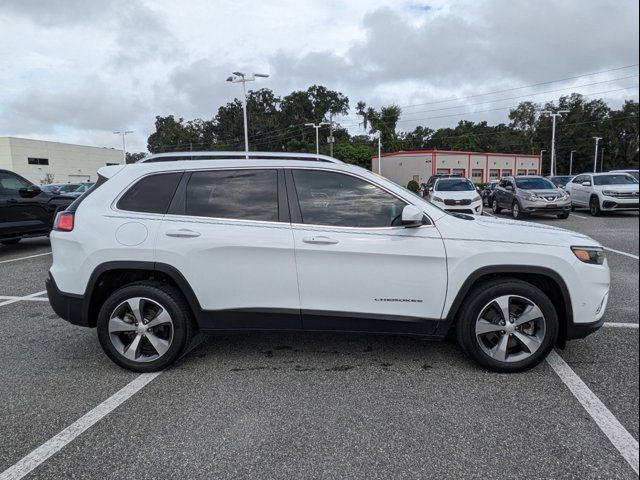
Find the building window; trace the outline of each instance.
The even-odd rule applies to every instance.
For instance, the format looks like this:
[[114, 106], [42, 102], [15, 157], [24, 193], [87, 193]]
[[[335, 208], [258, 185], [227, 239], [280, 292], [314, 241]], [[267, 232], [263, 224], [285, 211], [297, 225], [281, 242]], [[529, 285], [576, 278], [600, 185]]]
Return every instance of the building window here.
[[512, 176], [512, 169], [503, 169], [502, 172], [502, 177]]
[[457, 168], [458, 169], [453, 169], [452, 173], [455, 175], [460, 175], [458, 176], [464, 177], [466, 173], [465, 169], [461, 169]]
[[537, 175], [537, 170], [533, 169], [530, 169], [528, 172], [529, 175]]
[[31, 165], [49, 165], [49, 160], [46, 158], [40, 158], [28, 157], [28, 164]]
[[489, 174], [489, 179], [491, 180], [500, 178], [500, 170], [498, 169], [490, 169]]
[[438, 174], [450, 174], [450, 169], [448, 168], [438, 168], [436, 172]]
[[121, 164], [115, 163], [106, 163], [106, 166], [114, 166], [119, 165]]
[[517, 175], [527, 175], [527, 170], [525, 169], [518, 169], [517, 171]]
[[483, 176], [483, 170], [481, 169], [472, 169], [472, 180], [474, 183], [478, 183], [482, 182]]

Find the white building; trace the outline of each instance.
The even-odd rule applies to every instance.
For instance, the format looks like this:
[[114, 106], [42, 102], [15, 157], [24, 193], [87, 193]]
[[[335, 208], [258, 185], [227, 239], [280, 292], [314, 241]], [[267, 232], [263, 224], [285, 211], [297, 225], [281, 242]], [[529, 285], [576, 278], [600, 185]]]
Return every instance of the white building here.
[[15, 172], [36, 184], [41, 184], [47, 175], [52, 179], [50, 183], [59, 183], [96, 181], [98, 167], [123, 163], [122, 150], [100, 147], [96, 147], [47, 141], [10, 137], [0, 137], [0, 168]]
[[540, 175], [541, 169], [540, 155], [470, 152], [435, 150], [411, 150], [386, 153], [382, 154], [380, 167], [377, 155], [372, 156], [372, 171], [381, 175], [405, 187], [409, 181], [414, 180], [420, 184], [426, 183], [433, 174], [457, 174], [469, 178], [475, 183], [481, 183], [511, 175]]

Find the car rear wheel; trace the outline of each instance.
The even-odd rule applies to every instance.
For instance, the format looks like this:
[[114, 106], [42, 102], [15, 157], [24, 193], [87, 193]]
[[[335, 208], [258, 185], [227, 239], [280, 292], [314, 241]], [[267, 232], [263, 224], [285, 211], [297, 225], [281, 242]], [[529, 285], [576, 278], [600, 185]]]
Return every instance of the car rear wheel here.
[[174, 288], [161, 282], [151, 281], [142, 281], [122, 287], [111, 294], [101, 308], [97, 322], [98, 337], [104, 352], [119, 366], [137, 372], [152, 372], [166, 368], [182, 355], [191, 342], [194, 330], [192, 316], [188, 306], [181, 293]]
[[494, 198], [492, 202], [492, 210], [494, 214], [500, 214], [502, 210], [499, 205], [498, 202], [498, 200]]
[[487, 369], [505, 373], [525, 371], [539, 364], [548, 354], [555, 344], [558, 334], [558, 317], [553, 305], [545, 293], [531, 284], [515, 279], [498, 279], [480, 285], [471, 292], [461, 309], [456, 326], [456, 335], [459, 343], [466, 354]]
[[600, 202], [598, 198], [596, 197], [592, 197], [590, 201], [590, 214], [593, 216], [600, 216], [602, 212], [601, 211]]

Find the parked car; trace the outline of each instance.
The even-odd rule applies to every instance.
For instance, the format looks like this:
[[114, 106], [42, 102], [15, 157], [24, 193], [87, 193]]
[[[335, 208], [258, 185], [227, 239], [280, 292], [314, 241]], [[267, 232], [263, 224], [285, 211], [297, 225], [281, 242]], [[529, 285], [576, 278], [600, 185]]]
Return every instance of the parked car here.
[[426, 189], [427, 195], [430, 190], [434, 187], [436, 181], [442, 178], [462, 178], [462, 176], [458, 174], [435, 174], [430, 177], [429, 178], [426, 184]]
[[83, 183], [78, 187], [74, 190], [66, 194], [75, 198], [79, 197], [80, 196], [86, 192], [92, 187], [95, 185], [95, 182], [86, 182], [88, 183]]
[[562, 176], [551, 176], [547, 177], [554, 185], [561, 188], [565, 188], [568, 183], [575, 177], [571, 175], [564, 175]]
[[602, 212], [611, 211], [628, 211], [639, 210], [640, 201], [638, 180], [626, 173], [589, 173], [576, 176], [566, 187], [571, 196], [571, 203], [573, 208], [588, 208], [592, 216], [599, 216]]
[[554, 214], [560, 219], [565, 219], [569, 217], [571, 210], [571, 198], [565, 190], [555, 186], [552, 182], [542, 176], [517, 176], [503, 178], [495, 189], [492, 207], [493, 213], [498, 214], [504, 209], [511, 210], [514, 219], [520, 219], [529, 214], [538, 213]]
[[74, 199], [42, 191], [42, 189], [16, 173], [6, 170], [0, 170], [0, 243], [6, 245], [18, 243], [24, 237], [48, 235], [52, 227], [55, 214], [57, 210], [66, 208]]
[[40, 188], [44, 191], [55, 194], [63, 194], [65, 195], [73, 192], [84, 184], [78, 183], [57, 183], [53, 184], [42, 185]]
[[624, 169], [620, 170], [614, 170], [609, 173], [626, 173], [634, 177], [636, 180], [640, 180], [640, 174], [638, 169]]
[[436, 180], [432, 189], [428, 191], [427, 200], [446, 211], [452, 212], [481, 215], [483, 207], [481, 197], [474, 184], [467, 178], [460, 177], [456, 178], [440, 178]]
[[246, 159], [227, 159], [237, 153], [188, 152], [194, 160], [171, 161], [173, 154], [155, 154], [141, 163], [102, 167], [97, 185], [57, 216], [52, 239], [53, 261], [46, 284], [49, 300], [56, 314], [74, 324], [95, 328], [104, 351], [118, 365], [136, 371], [155, 371], [168, 366], [187, 351], [196, 330], [221, 332], [275, 329], [407, 334], [442, 340], [452, 328], [464, 352], [486, 368], [502, 372], [523, 371], [541, 362], [554, 346], [564, 347], [566, 340], [583, 337], [601, 327], [609, 293], [610, 273], [601, 244], [584, 235], [538, 224], [505, 221], [488, 217], [450, 214], [401, 187], [366, 170], [322, 155], [253, 153]]
[[485, 187], [482, 191], [481, 195], [483, 202], [483, 206], [491, 207], [493, 199], [493, 192], [495, 188], [499, 183], [499, 180], [491, 180]]

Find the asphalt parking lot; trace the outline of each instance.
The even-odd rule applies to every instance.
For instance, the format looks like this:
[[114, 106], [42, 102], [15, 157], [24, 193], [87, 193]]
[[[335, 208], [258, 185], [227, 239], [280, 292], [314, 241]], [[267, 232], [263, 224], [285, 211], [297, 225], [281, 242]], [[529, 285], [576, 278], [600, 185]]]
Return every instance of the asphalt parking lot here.
[[541, 217], [529, 220], [580, 231], [593, 237], [607, 247], [613, 285], [604, 328], [586, 339], [574, 342], [532, 371], [512, 376], [485, 372], [463, 357], [456, 343], [430, 343], [410, 338], [358, 335], [302, 334], [250, 334], [207, 338], [175, 366], [158, 375], [142, 376], [118, 368], [102, 353], [94, 331], [72, 326], [59, 319], [44, 300], [44, 279], [52, 257], [47, 239], [32, 239], [10, 247], [0, 247], [0, 405], [0, 478], [43, 478], [367, 478], [638, 478], [628, 459], [637, 467], [639, 426], [638, 365], [639, 214], [635, 213], [592, 218], [587, 212], [576, 211], [567, 221]]

